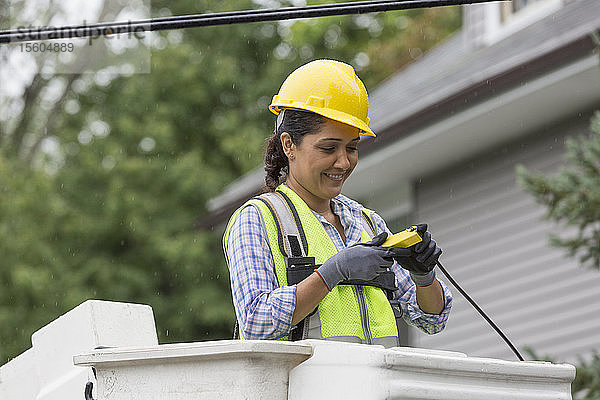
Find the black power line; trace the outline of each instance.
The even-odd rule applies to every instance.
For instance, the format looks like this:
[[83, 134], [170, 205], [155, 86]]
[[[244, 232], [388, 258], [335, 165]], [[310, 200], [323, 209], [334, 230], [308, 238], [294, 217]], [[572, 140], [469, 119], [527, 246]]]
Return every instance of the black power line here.
[[105, 36], [132, 33], [211, 26], [308, 18], [340, 15], [361, 14], [366, 13], [399, 10], [495, 2], [500, 0], [405, 0], [401, 1], [361, 1], [297, 7], [251, 10], [166, 17], [134, 21], [101, 23], [85, 25], [75, 25], [56, 27], [24, 28], [0, 31], [0, 43], [48, 40]]
[[[0, 43], [4, 43], [103, 36], [150, 31], [155, 31], [209, 26], [297, 19], [341, 15], [360, 14], [364, 13], [459, 5], [496, 2], [501, 0], [405, 0], [403, 1], [360, 1], [309, 6], [272, 9], [249, 10], [217, 13], [176, 16], [134, 21], [101, 23], [86, 25], [75, 25], [59, 27], [46, 27], [27, 29], [17, 29], [0, 31]], [[447, 278], [503, 339], [520, 360], [524, 360], [516, 348], [499, 328], [449, 274], [438, 261], [437, 265]]]
[[525, 360], [509, 339], [491, 319], [477, 304], [466, 292], [452, 277], [438, 260], [437, 265], [450, 282], [461, 294], [479, 313], [490, 325], [499, 335], [505, 342], [521, 362]]

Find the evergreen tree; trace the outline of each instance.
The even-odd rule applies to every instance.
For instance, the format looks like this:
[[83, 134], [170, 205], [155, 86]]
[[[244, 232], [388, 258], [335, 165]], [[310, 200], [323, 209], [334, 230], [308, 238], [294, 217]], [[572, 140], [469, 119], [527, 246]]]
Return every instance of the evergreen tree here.
[[[597, 111], [591, 121], [590, 135], [574, 138], [567, 138], [566, 164], [557, 175], [547, 176], [530, 172], [524, 166], [517, 166], [517, 179], [526, 191], [533, 195], [537, 202], [547, 207], [546, 217], [552, 221], [576, 228], [577, 233], [573, 236], [550, 235], [550, 245], [565, 249], [570, 256], [578, 255], [580, 264], [600, 271], [600, 111]], [[596, 350], [589, 361], [580, 360], [572, 387], [573, 398], [579, 400], [600, 400], [600, 357]], [[598, 47], [600, 47], [600, 35], [593, 33], [592, 38]]]
[[[589, 360], [580, 359], [576, 369], [576, 376], [571, 385], [571, 392], [574, 400], [600, 400], [600, 354], [595, 350]], [[555, 363], [562, 362], [549, 355], [538, 355], [533, 348], [527, 347], [524, 349], [531, 360], [537, 360]]]
[[591, 131], [589, 136], [577, 138], [569, 138], [566, 142], [566, 165], [557, 175], [548, 176], [538, 173], [532, 173], [522, 166], [517, 166], [517, 174], [518, 180], [525, 190], [534, 196], [537, 202], [547, 207], [547, 218], [570, 227], [577, 227], [577, 233], [573, 236], [554, 234], [550, 236], [550, 244], [564, 249], [572, 256], [578, 255], [581, 265], [600, 270], [600, 116], [600, 112], [597, 112], [591, 122]]
[[[517, 179], [526, 191], [532, 194], [538, 203], [547, 206], [547, 219], [569, 226], [576, 227], [577, 233], [573, 236], [550, 235], [550, 244], [565, 249], [570, 256], [578, 255], [581, 265], [600, 270], [600, 111], [592, 118], [590, 135], [567, 139], [566, 164], [557, 175], [551, 176], [531, 172], [522, 166], [517, 166]], [[600, 400], [600, 357], [595, 353], [590, 361], [581, 360], [577, 368], [576, 378], [572, 385], [573, 398], [584, 400]]]
[[600, 354], [595, 353], [590, 361], [586, 361], [582, 360], [577, 367], [576, 377], [572, 385], [572, 390], [573, 398], [577, 400], [600, 400]]

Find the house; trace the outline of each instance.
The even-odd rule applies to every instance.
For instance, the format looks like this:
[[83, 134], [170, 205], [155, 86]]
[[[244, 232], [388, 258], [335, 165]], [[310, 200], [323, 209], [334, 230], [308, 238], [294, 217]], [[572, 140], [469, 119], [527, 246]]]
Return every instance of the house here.
[[[344, 187], [344, 193], [382, 214], [393, 232], [415, 222], [427, 222], [444, 252], [440, 261], [521, 350], [527, 345], [539, 354], [570, 362], [599, 349], [598, 334], [600, 327], [600, 272], [581, 269], [575, 259], [548, 245], [548, 234], [562, 228], [544, 221], [545, 210], [516, 184], [515, 165], [520, 164], [537, 171], [552, 173], [563, 163], [565, 137], [588, 133], [591, 114], [600, 107], [600, 66], [592, 34], [600, 30], [600, 1], [594, 0], [516, 0], [512, 1], [465, 6], [463, 30], [371, 91], [370, 125], [379, 137], [363, 141], [359, 165]], [[404, 345], [463, 352], [473, 356], [513, 359], [512, 352], [456, 290], [453, 310], [445, 331], [429, 337], [411, 328], [402, 333]], [[234, 209], [260, 189], [264, 173], [260, 168], [235, 182], [209, 204], [211, 224], [223, 224]]]

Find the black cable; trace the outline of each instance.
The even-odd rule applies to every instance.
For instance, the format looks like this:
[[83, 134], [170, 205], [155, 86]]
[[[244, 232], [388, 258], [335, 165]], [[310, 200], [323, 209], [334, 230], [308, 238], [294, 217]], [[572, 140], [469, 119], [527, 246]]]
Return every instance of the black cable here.
[[447, 278], [450, 282], [461, 294], [481, 315], [503, 339], [514, 353], [520, 361], [525, 361], [521, 354], [500, 329], [486, 314], [468, 294], [463, 290], [442, 265], [438, 260], [437, 265], [442, 272]]
[[297, 19], [339, 15], [360, 14], [364, 13], [458, 5], [494, 2], [499, 0], [405, 0], [401, 1], [364, 1], [272, 9], [251, 10], [166, 17], [136, 21], [101, 23], [86, 25], [78, 25], [58, 27], [46, 27], [0, 31], [0, 43], [91, 37], [148, 31], [153, 31], [233, 24]]
[[[310, 6], [288, 7], [273, 9], [260, 9], [223, 12], [212, 14], [195, 14], [178, 16], [162, 17], [135, 21], [135, 24], [148, 24], [166, 22], [182, 21], [216, 15], [223, 17], [244, 15], [269, 14], [286, 10], [300, 11], [336, 8], [349, 3], [335, 3], [331, 4], [326, 4]], [[92, 27], [97, 28], [107, 28], [116, 22], [106, 22], [87, 25], [75, 25], [68, 27], [74, 29], [83, 29]], [[354, 1], [350, 4], [357, 6], [368, 5], [379, 5], [383, 4], [394, 3], [394, 1], [386, 0], [384, 1]], [[23, 30], [15, 29], [10, 30], [0, 31], [0, 36], [15, 33], [23, 33]], [[486, 0], [489, 1], [503, 1], [501, 0]]]

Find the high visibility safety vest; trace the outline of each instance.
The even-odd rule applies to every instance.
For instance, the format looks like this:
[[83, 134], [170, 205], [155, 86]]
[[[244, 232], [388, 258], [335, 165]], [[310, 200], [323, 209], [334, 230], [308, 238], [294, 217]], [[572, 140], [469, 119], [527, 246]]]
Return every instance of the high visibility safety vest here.
[[[362, 285], [349, 285], [339, 284], [331, 290], [319, 304], [316, 310], [302, 321], [289, 337], [281, 338], [285, 340], [294, 340], [311, 338], [370, 344], [380, 344], [386, 347], [398, 346], [398, 332], [395, 315], [384, 291], [377, 287]], [[227, 242], [230, 230], [242, 209], [249, 206], [256, 207], [261, 213], [275, 265], [275, 272], [279, 286], [288, 285], [287, 262], [292, 257], [314, 257], [315, 264], [319, 265], [338, 252], [323, 226], [306, 204], [294, 191], [284, 185], [280, 185], [274, 193], [266, 193], [249, 200], [233, 214], [227, 226], [223, 239], [224, 249], [227, 257]], [[369, 210], [363, 210], [364, 219], [361, 241], [366, 243], [375, 233], [375, 226]]]

